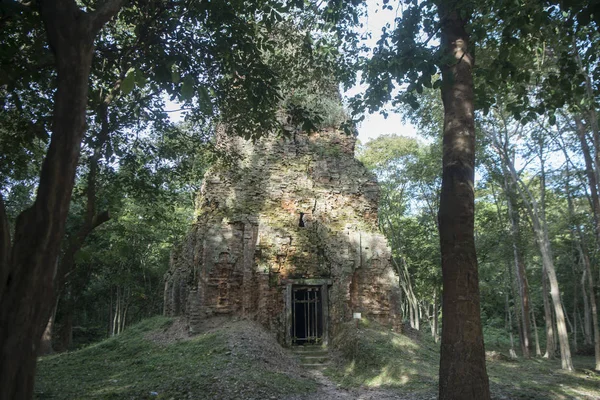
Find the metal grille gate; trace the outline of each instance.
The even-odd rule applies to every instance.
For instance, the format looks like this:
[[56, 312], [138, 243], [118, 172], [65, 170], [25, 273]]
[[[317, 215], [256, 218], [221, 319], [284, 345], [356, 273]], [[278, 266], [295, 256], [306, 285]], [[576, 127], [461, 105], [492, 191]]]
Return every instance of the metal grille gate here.
[[321, 287], [317, 286], [304, 286], [300, 287], [293, 287], [292, 300], [292, 344], [321, 343], [323, 338], [323, 316]]

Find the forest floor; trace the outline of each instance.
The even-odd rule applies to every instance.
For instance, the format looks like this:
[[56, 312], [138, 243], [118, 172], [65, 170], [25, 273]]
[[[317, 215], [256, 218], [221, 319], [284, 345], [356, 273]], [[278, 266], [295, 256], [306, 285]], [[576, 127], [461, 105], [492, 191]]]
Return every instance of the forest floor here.
[[[403, 335], [367, 326], [347, 325], [332, 345], [333, 364], [323, 372], [303, 369], [291, 352], [282, 348], [270, 334], [253, 322], [220, 318], [208, 320], [197, 335], [190, 337], [182, 321], [158, 317], [144, 321], [128, 329], [120, 335], [75, 351], [40, 358], [34, 396], [38, 399], [235, 399], [336, 400], [354, 399], [367, 400], [428, 400], [437, 398], [437, 372], [439, 360], [439, 347], [425, 335], [410, 331]], [[592, 371], [594, 357], [575, 357], [576, 373], [566, 373], [559, 370], [560, 360], [511, 360], [496, 351], [487, 364], [493, 398], [498, 400], [519, 399], [600, 399], [600, 376]]]

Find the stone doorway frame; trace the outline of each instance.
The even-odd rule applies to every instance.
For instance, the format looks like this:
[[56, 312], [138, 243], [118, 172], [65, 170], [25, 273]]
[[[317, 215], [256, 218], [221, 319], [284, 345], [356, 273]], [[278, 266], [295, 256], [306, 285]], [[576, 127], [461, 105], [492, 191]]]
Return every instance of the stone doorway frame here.
[[288, 348], [292, 346], [292, 336], [291, 332], [293, 323], [292, 318], [292, 306], [293, 286], [307, 286], [320, 287], [322, 307], [323, 327], [323, 345], [327, 346], [329, 342], [329, 326], [330, 322], [329, 317], [329, 303], [328, 290], [332, 283], [331, 279], [322, 278], [320, 279], [289, 279], [286, 284], [285, 295], [285, 328], [286, 332], [285, 337], [285, 344]]

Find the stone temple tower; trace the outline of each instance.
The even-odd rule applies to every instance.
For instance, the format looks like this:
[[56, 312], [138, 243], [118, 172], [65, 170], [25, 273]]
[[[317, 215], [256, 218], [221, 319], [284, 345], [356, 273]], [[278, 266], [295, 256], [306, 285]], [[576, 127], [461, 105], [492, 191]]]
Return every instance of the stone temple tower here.
[[401, 325], [399, 281], [391, 265], [391, 253], [386, 240], [377, 227], [378, 188], [375, 178], [354, 156], [355, 138], [336, 130], [325, 130], [313, 133], [298, 132], [291, 138], [264, 137], [254, 142], [220, 132], [217, 141], [219, 146], [231, 154], [239, 154], [235, 161], [216, 165], [206, 173], [198, 204], [197, 218], [186, 238], [172, 253], [170, 268], [165, 277], [164, 310], [167, 316], [185, 315], [192, 333], [201, 320], [216, 315], [232, 315], [256, 320], [276, 335], [281, 344], [327, 343], [341, 323], [360, 316], [399, 329]]

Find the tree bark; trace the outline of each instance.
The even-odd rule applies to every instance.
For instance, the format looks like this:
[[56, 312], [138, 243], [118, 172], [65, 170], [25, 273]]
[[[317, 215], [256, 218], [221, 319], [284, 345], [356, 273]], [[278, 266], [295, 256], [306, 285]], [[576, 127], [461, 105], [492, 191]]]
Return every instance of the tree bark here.
[[530, 335], [531, 325], [529, 315], [529, 292], [525, 269], [525, 265], [520, 243], [520, 237], [519, 216], [514, 206], [513, 191], [509, 189], [508, 181], [506, 179], [505, 184], [505, 189], [507, 197], [508, 213], [511, 224], [511, 232], [513, 247], [513, 254], [516, 277], [520, 300], [520, 309], [522, 325], [520, 330], [521, 348], [523, 357], [530, 358]]
[[542, 268], [542, 295], [544, 310], [544, 317], [546, 336], [546, 349], [543, 358], [553, 359], [555, 355], [554, 322], [553, 324], [552, 310], [550, 306], [550, 302], [548, 297], [548, 293], [547, 274], [544, 265]]
[[437, 293], [437, 289], [434, 289], [433, 298], [433, 311], [432, 332], [435, 344], [439, 341], [438, 326], [438, 310]]
[[[582, 281], [582, 289], [584, 300], [584, 329], [586, 339], [586, 343], [590, 342], [590, 330], [593, 330], [595, 355], [595, 370], [600, 372], [600, 329], [598, 321], [598, 313], [596, 299], [596, 294], [594, 278], [588, 253], [585, 248], [584, 236], [579, 226], [575, 226], [578, 240], [576, 241], [584, 269]], [[597, 244], [600, 244], [600, 202], [597, 190], [597, 180], [593, 168], [590, 152], [585, 133], [585, 128], [580, 118], [576, 118], [576, 127], [582, 150], [586, 166], [586, 173], [590, 190], [592, 197], [592, 210], [594, 217]], [[573, 216], [574, 208], [569, 190], [567, 190], [570, 211]], [[587, 276], [588, 292], [586, 296], [585, 279], [586, 274]], [[589, 320], [589, 313], [588, 306], [591, 310], [592, 320]], [[597, 125], [595, 125], [595, 131], [598, 131]]]
[[[74, 304], [67, 304], [60, 322], [60, 327], [57, 334], [57, 351], [68, 351], [72, 347], [73, 343], [73, 330], [74, 308]], [[68, 302], [70, 303], [70, 299]]]
[[505, 305], [506, 317], [505, 322], [507, 331], [509, 332], [510, 344], [509, 354], [512, 359], [518, 358], [514, 347], [513, 328], [512, 317], [510, 309], [509, 298], [509, 291], [507, 287], [505, 298]]
[[56, 301], [50, 316], [48, 320], [41, 339], [39, 348], [38, 352], [38, 356], [48, 355], [54, 353], [53, 342], [53, 333], [55, 321], [57, 305]]
[[438, 11], [441, 22], [441, 44], [448, 63], [442, 68], [442, 97], [444, 109], [443, 156], [443, 169], [440, 207], [438, 216], [442, 259], [442, 277], [443, 281], [441, 354], [439, 374], [439, 399], [490, 400], [489, 384], [485, 361], [485, 352], [481, 325], [478, 270], [474, 239], [474, 178], [475, 144], [473, 89], [472, 71], [474, 60], [469, 51], [469, 37], [465, 30], [467, 20], [462, 17], [454, 2], [442, 1], [438, 3]]
[[536, 357], [541, 357], [542, 355], [540, 346], [538, 333], [536, 321], [535, 317], [535, 313], [532, 306], [531, 314], [531, 318], [533, 326], [534, 331], [534, 335], [536, 352]]
[[600, 244], [600, 199], [598, 193], [598, 183], [596, 177], [597, 176], [589, 146], [587, 140], [586, 130], [581, 118], [574, 116], [576, 131], [579, 141], [586, 168], [585, 170], [592, 202], [591, 206], [594, 219], [594, 230], [597, 243]]
[[108, 0], [96, 12], [88, 13], [81, 11], [73, 0], [42, 0], [39, 4], [41, 16], [45, 26], [50, 46], [55, 56], [57, 76], [57, 88], [55, 93], [51, 141], [42, 166], [36, 199], [31, 207], [20, 214], [16, 221], [15, 234], [12, 240], [5, 235], [6, 219], [3, 204], [0, 208], [1, 244], [0, 268], [0, 367], [0, 399], [28, 399], [32, 397], [37, 352], [43, 330], [52, 310], [56, 287], [54, 281], [57, 271], [57, 260], [64, 232], [81, 144], [85, 128], [88, 87], [88, 81], [93, 53], [93, 41], [99, 30], [120, 8], [122, 0]]
[[568, 339], [568, 335], [566, 327], [566, 322], [559, 290], [558, 282], [551, 254], [549, 240], [547, 236], [547, 230], [545, 230], [543, 237], [537, 239], [545, 241], [540, 246], [542, 254], [542, 261], [546, 266], [546, 271], [550, 285], [550, 292], [556, 317], [557, 332], [559, 340], [561, 356], [561, 368], [567, 370], [572, 371], [573, 367]]

